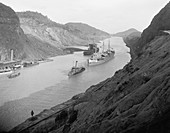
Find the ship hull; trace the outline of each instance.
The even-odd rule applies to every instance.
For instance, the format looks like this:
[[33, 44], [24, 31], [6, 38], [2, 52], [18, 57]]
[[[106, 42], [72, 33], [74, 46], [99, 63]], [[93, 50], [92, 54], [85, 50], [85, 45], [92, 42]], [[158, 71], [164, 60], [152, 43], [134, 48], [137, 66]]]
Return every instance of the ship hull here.
[[106, 57], [102, 60], [101, 60], [94, 62], [90, 62], [88, 58], [88, 62], [87, 60], [88, 63], [88, 66], [93, 66], [100, 65], [109, 61], [114, 58], [115, 53], [112, 53]]
[[20, 72], [16, 73], [13, 73], [9, 75], [8, 74], [8, 78], [11, 78], [9, 79], [17, 77], [20, 75]]
[[71, 76], [76, 75], [86, 70], [84, 69], [86, 68], [82, 67], [80, 68], [79, 69], [79, 70], [75, 72], [72, 72], [72, 71], [68, 73], [68, 76]]
[[2, 75], [11, 74], [12, 72], [12, 70], [8, 70], [10, 71], [0, 71], [0, 75]]

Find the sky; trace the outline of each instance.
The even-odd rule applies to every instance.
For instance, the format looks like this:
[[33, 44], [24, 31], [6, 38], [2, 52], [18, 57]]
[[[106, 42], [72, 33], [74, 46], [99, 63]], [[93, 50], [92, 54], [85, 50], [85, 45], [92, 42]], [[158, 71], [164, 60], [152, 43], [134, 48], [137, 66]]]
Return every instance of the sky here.
[[36, 11], [46, 16], [52, 20], [58, 23], [63, 24], [70, 22], [78, 22], [85, 23], [89, 25], [109, 33], [115, 33], [127, 30], [127, 29], [134, 28], [142, 32], [150, 23], [153, 18], [169, 1], [170, 0], [1, 0], [0, 2], [6, 5], [11, 7], [13, 10], [17, 12], [22, 11]]

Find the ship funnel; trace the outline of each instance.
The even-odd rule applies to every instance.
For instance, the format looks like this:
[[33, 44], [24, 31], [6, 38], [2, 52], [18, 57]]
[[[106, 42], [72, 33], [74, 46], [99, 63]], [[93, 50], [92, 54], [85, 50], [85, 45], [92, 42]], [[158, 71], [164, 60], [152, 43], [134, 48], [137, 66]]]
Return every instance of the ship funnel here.
[[77, 67], [78, 60], [77, 62], [76, 60], [75, 67]]
[[11, 61], [13, 61], [13, 50], [11, 50]]

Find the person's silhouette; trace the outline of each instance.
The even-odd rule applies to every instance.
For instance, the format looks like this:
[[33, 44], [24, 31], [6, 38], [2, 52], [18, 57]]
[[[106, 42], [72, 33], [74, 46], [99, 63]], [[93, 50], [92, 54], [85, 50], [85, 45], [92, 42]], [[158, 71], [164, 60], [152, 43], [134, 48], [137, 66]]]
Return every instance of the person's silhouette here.
[[33, 109], [31, 112], [31, 116], [33, 117], [34, 113]]

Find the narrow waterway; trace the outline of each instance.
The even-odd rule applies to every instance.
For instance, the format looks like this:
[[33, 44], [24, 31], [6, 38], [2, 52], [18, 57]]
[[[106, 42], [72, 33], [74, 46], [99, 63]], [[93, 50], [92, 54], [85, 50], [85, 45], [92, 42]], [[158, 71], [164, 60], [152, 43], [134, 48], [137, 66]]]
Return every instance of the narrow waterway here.
[[[110, 40], [111, 47], [116, 51], [115, 58], [110, 61], [98, 66], [88, 67], [86, 65], [87, 56], [83, 56], [83, 52], [77, 52], [73, 54], [62, 56], [55, 57], [52, 62], [42, 63], [39, 65], [33, 67], [27, 68], [21, 70], [21, 75], [18, 77], [13, 79], [9, 79], [4, 75], [0, 77], [0, 126], [3, 129], [8, 130], [22, 122], [26, 120], [30, 115], [30, 111], [34, 109], [35, 115], [43, 110], [50, 108], [69, 99], [74, 95], [85, 91], [89, 87], [102, 81], [109, 77], [113, 76], [114, 73], [121, 68], [130, 61], [130, 56], [128, 53], [129, 49], [125, 45], [122, 39], [123, 38], [113, 37]], [[78, 61], [80, 65], [86, 66], [86, 70], [84, 72], [74, 76], [69, 79], [67, 75], [76, 60]], [[105, 44], [107, 44], [109, 40], [105, 39]]]

